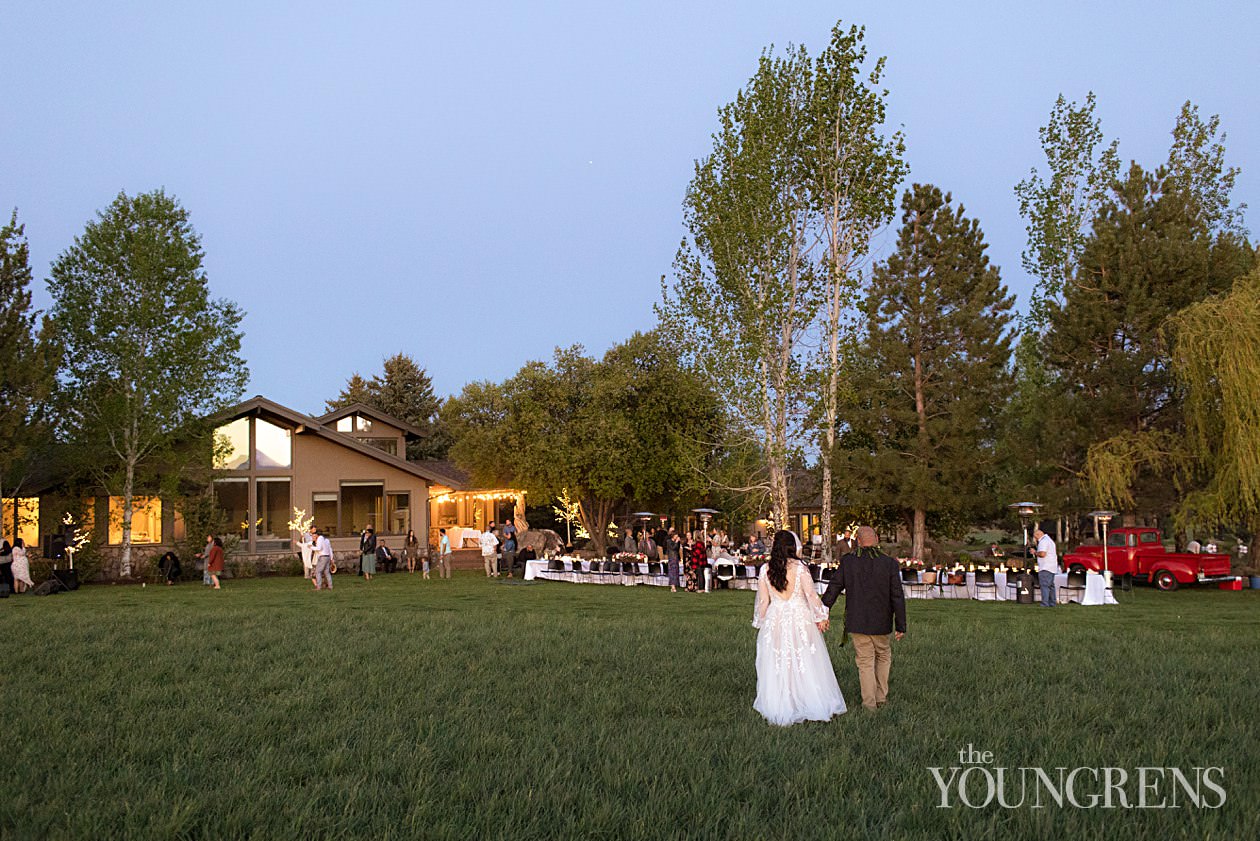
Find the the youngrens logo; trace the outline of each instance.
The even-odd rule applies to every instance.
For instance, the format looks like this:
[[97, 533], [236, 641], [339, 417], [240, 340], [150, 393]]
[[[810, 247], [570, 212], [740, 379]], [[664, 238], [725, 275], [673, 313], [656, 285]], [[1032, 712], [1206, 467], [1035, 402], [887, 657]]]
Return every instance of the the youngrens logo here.
[[948, 767], [928, 767], [941, 795], [937, 808], [1047, 808], [1166, 809], [1189, 808], [1219, 809], [1225, 805], [1224, 768], [1214, 766], [1185, 769], [1166, 767], [1080, 767], [1074, 768], [1008, 767], [994, 766], [992, 751], [979, 751], [969, 744], [959, 751], [959, 764]]

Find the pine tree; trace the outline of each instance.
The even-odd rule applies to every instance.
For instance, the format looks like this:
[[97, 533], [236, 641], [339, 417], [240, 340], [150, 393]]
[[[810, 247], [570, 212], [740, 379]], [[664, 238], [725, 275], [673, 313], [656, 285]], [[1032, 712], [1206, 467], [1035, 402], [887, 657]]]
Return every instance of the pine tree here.
[[985, 254], [986, 246], [978, 221], [966, 218], [963, 206], [953, 207], [951, 196], [932, 185], [916, 185], [902, 197], [902, 223], [896, 252], [874, 268], [865, 307], [868, 323], [862, 351], [865, 357], [848, 412], [847, 447], [837, 451], [837, 475], [846, 478], [848, 500], [903, 510], [911, 528], [914, 557], [923, 557], [930, 513], [964, 512], [980, 502], [984, 480], [993, 463], [996, 419], [1011, 390], [1009, 368], [1013, 299]]
[[30, 288], [32, 274], [29, 264], [29, 247], [25, 237], [25, 226], [18, 223], [15, 209], [8, 224], [0, 228], [0, 498], [15, 495], [24, 477], [27, 460], [45, 428], [36, 417], [37, 410], [49, 393], [53, 381], [45, 347], [36, 332], [36, 314], [31, 308], [32, 299]]
[[357, 403], [361, 403], [409, 423], [427, 432], [427, 437], [408, 443], [407, 458], [415, 460], [444, 458], [450, 446], [450, 438], [439, 418], [440, 402], [434, 393], [431, 378], [409, 355], [399, 353], [384, 360], [382, 374], [374, 375], [371, 380], [365, 380], [357, 373], [353, 374], [336, 400], [326, 402], [328, 412]]

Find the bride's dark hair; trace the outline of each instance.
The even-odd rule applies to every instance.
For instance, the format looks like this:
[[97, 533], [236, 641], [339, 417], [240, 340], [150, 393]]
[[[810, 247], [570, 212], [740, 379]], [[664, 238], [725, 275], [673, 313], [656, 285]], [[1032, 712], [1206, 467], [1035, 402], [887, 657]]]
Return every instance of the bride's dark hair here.
[[794, 536], [790, 531], [780, 530], [775, 535], [769, 560], [767, 573], [769, 582], [777, 591], [782, 592], [787, 588], [787, 567], [789, 559], [796, 559], [796, 541]]

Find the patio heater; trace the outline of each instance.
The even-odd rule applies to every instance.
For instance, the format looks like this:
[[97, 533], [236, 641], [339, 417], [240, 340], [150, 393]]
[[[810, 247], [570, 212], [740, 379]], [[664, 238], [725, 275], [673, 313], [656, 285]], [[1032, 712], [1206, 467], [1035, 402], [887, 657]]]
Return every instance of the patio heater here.
[[654, 516], [654, 512], [646, 511], [639, 512], [635, 512], [631, 515], [638, 519], [642, 533], [646, 537], [649, 531], [648, 526], [650, 519]]
[[692, 513], [696, 514], [700, 517], [705, 538], [705, 542], [707, 543], [708, 526], [713, 516], [719, 512], [715, 509], [707, 508], [692, 509]]
[[[704, 538], [704, 543], [707, 551], [708, 526], [713, 516], [719, 512], [715, 509], [707, 508], [697, 508], [692, 510], [693, 513], [699, 516], [702, 522], [702, 527]], [[705, 580], [704, 584], [705, 592], [709, 592], [711, 588], [711, 569], [706, 566], [705, 571]]]
[[1089, 514], [1094, 520], [1102, 526], [1103, 538], [1103, 554], [1105, 587], [1112, 589], [1112, 574], [1109, 568], [1108, 555], [1108, 523], [1116, 516], [1116, 512], [1108, 510], [1095, 510]]
[[1028, 552], [1028, 527], [1031, 520], [1035, 518], [1042, 504], [1034, 502], [1018, 502], [1006, 506], [1016, 512], [1021, 522], [1023, 537], [1023, 558], [1022, 563], [1027, 564]]

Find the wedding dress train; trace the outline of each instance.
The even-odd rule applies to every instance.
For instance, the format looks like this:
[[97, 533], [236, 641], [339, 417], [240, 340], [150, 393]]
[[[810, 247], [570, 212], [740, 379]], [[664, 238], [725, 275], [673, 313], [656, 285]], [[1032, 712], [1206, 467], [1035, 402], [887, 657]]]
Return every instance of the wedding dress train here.
[[773, 724], [784, 726], [807, 720], [825, 721], [847, 710], [822, 634], [815, 625], [829, 615], [818, 597], [808, 570], [798, 559], [788, 563], [796, 563], [795, 580], [789, 582], [788, 593], [778, 593], [768, 581], [768, 564], [763, 566], [760, 574], [752, 624], [759, 629], [756, 646], [757, 692], [753, 707]]

